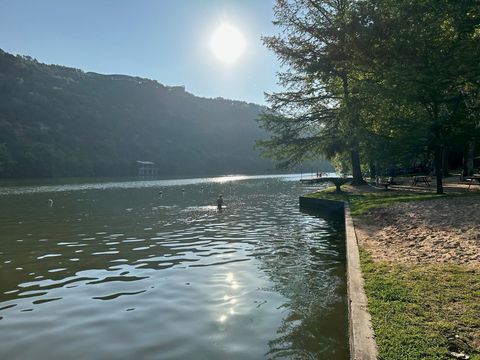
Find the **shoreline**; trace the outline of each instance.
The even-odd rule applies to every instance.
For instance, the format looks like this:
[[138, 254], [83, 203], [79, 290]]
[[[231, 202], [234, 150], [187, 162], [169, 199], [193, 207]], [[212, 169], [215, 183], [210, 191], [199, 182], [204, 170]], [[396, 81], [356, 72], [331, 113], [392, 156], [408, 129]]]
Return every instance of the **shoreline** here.
[[[386, 191], [366, 186], [345, 186], [346, 192], [337, 195], [331, 190], [305, 195], [316, 199], [349, 203], [352, 210], [354, 227], [360, 252], [361, 274], [365, 280], [365, 290], [368, 300], [368, 312], [371, 316], [379, 353], [382, 359], [451, 358], [480, 359], [480, 266], [480, 196], [478, 191], [464, 191], [454, 186], [448, 188], [450, 195], [436, 196], [430, 192], [417, 193], [403, 188]], [[352, 351], [351, 358], [355, 358]]]

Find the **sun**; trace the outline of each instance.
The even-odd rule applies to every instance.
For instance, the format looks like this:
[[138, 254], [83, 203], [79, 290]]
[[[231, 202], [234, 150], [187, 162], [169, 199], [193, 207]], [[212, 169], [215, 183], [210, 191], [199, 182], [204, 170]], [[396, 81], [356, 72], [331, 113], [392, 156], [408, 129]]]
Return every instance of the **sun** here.
[[217, 59], [226, 64], [234, 64], [244, 52], [246, 47], [246, 43], [243, 35], [237, 28], [229, 24], [222, 24], [212, 34], [210, 41], [210, 48]]

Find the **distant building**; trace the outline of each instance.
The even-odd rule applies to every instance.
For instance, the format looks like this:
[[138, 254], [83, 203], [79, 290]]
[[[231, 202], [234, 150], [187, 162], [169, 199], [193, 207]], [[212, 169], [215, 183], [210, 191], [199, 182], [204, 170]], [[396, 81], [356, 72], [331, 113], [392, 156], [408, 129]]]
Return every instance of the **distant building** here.
[[185, 93], [185, 86], [183, 85], [179, 85], [181, 86], [167, 86], [168, 91], [172, 92], [173, 93], [181, 94]]
[[138, 176], [156, 176], [158, 172], [154, 162], [146, 161], [137, 161], [138, 171]]

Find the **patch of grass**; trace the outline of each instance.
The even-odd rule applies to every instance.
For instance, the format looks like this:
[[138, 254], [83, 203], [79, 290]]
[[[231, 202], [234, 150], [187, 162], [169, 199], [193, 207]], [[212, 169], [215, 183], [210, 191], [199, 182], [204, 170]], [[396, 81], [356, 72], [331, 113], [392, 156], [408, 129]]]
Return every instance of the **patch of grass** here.
[[380, 192], [374, 192], [370, 193], [354, 194], [348, 196], [352, 216], [359, 216], [374, 208], [384, 207], [399, 202], [421, 201], [442, 198], [449, 195], [439, 195], [428, 193], [413, 194], [386, 192], [378, 193]]
[[306, 197], [338, 201], [347, 201], [348, 199], [348, 194], [343, 192], [341, 193], [336, 192], [336, 190], [335, 186], [333, 186], [322, 190], [304, 195]]
[[438, 195], [430, 193], [409, 194], [401, 192], [386, 192], [382, 191], [376, 192], [352, 193], [345, 192], [341, 193], [335, 192], [335, 187], [329, 187], [329, 188], [313, 193], [305, 195], [307, 197], [340, 201], [348, 201], [350, 205], [351, 215], [356, 216], [361, 215], [373, 208], [384, 207], [397, 202], [403, 202], [427, 200], [446, 197], [448, 195]]
[[452, 359], [448, 351], [459, 351], [468, 354], [472, 360], [480, 360], [480, 271], [453, 265], [405, 265], [374, 262], [365, 249], [361, 249], [360, 253], [367, 297], [379, 352], [379, 358], [384, 360], [411, 359]]
[[352, 194], [348, 195], [348, 199], [350, 206], [351, 214], [354, 216], [359, 216], [374, 208], [385, 207], [394, 203], [403, 202], [422, 201], [436, 199], [459, 197], [464, 197], [479, 196], [479, 193], [452, 193], [440, 195], [433, 193], [413, 193], [391, 192], [371, 192], [369, 193]]

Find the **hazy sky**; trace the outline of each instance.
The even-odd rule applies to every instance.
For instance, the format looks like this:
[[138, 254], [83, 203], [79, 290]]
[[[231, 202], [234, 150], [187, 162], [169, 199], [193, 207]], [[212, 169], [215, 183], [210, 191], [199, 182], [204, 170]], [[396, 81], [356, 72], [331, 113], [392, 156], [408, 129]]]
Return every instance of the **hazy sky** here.
[[[273, 34], [276, 30], [271, 23], [273, 0], [0, 0], [0, 48], [14, 54], [30, 55], [40, 62], [58, 64], [106, 74], [126, 74], [154, 79], [165, 85], [185, 85], [187, 90], [196, 95], [206, 97], [222, 97], [264, 104], [264, 91], [270, 92], [277, 89], [275, 74], [279, 67], [274, 54], [267, 50], [261, 43], [260, 36]], [[224, 63], [213, 55], [210, 45], [211, 35], [223, 22], [232, 25], [243, 35], [246, 45], [244, 52], [233, 64]]]

